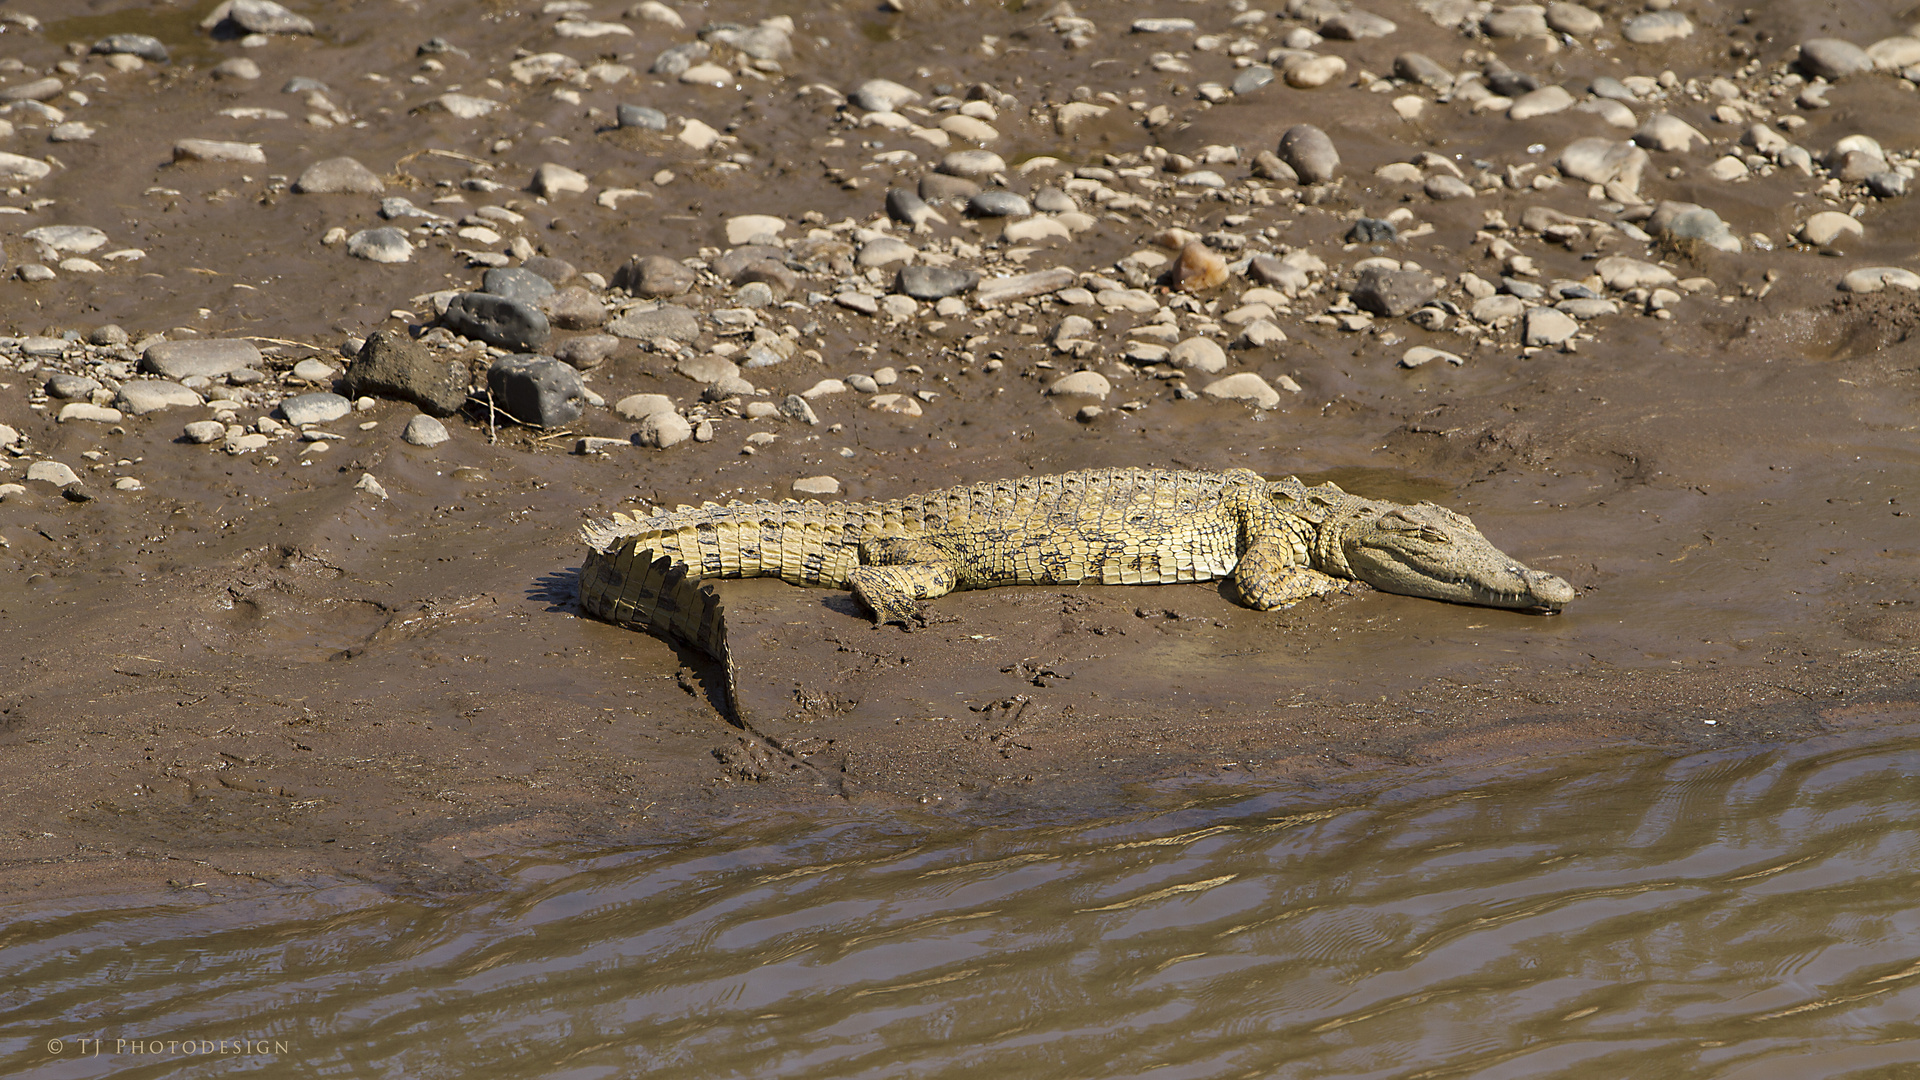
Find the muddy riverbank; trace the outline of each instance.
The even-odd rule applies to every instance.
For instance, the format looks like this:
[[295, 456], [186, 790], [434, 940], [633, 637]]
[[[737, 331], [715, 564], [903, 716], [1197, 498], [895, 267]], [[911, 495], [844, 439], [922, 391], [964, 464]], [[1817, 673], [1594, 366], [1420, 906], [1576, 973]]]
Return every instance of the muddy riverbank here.
[[[1915, 208], [1843, 170], [1741, 146], [1755, 124], [1821, 156], [1844, 136], [1870, 135], [1895, 174], [1916, 147], [1912, 83], [1893, 72], [1848, 74], [1805, 103], [1796, 47], [1821, 35], [1870, 44], [1904, 29], [1876, 13], [1817, 27], [1781, 4], [1745, 20], [1699, 9], [1693, 35], [1658, 45], [1623, 41], [1615, 11], [1600, 33], [1465, 35], [1411, 4], [1368, 4], [1399, 27], [1383, 37], [1295, 46], [1322, 19], [1209, 4], [996, 8], [679, 8], [680, 28], [621, 5], [343, 4], [313, 7], [314, 34], [203, 32], [210, 3], [162, 9], [102, 3], [9, 3], [4, 92], [51, 77], [60, 88], [14, 98], [7, 151], [51, 166], [8, 182], [0, 423], [15, 433], [0, 510], [0, 853], [12, 895], [342, 874], [433, 889], [469, 883], [487, 853], [703, 831], [742, 809], [839, 803], [1069, 817], [1241, 788], [1621, 742], [1676, 749], [1787, 739], [1920, 716], [1920, 545], [1914, 525], [1920, 378], [1914, 291], [1840, 292], [1847, 272], [1910, 261]], [[759, 581], [725, 585], [746, 726], [714, 709], [714, 666], [658, 640], [581, 618], [570, 601], [579, 525], [618, 508], [792, 495], [796, 480], [831, 475], [842, 499], [882, 498], [961, 482], [1110, 465], [1254, 469], [1463, 510], [1505, 551], [1572, 581], [1582, 596], [1557, 618], [1457, 607], [1358, 590], [1269, 615], [1238, 608], [1215, 586], [999, 590], [944, 598], [924, 631], [871, 627], [848, 597]], [[557, 330], [544, 352], [667, 302], [694, 314], [693, 336], [627, 335], [583, 374], [588, 407], [553, 430], [514, 425], [469, 405], [435, 447], [402, 441], [416, 405], [384, 396], [301, 434], [283, 400], [338, 388], [347, 342], [381, 329], [417, 337], [485, 384], [488, 346], [447, 333], [435, 313], [492, 265], [542, 268], [604, 308], [604, 324]], [[1416, 47], [1459, 74], [1508, 66], [1591, 102], [1597, 76], [1653, 80], [1632, 112], [1680, 116], [1711, 143], [1652, 152], [1636, 191], [1578, 180], [1554, 165], [1570, 142], [1636, 134], [1577, 108], [1517, 120], [1455, 84], [1375, 88]], [[251, 339], [263, 378], [183, 384], [200, 402], [140, 414], [115, 404], [156, 340]], [[1085, 293], [982, 306], [963, 294], [901, 308], [886, 239], [916, 262], [999, 276], [1067, 266]], [[1003, 166], [967, 183], [1079, 207], [997, 219], [939, 200], [945, 154], [990, 147]], [[1433, 302], [1389, 315], [1355, 306], [1356, 264], [1372, 257], [1439, 278]], [[778, 217], [768, 303], [717, 272], [733, 220]], [[1332, 182], [1287, 181], [1255, 160], [1302, 122], [1324, 128], [1343, 160]], [[582, 437], [628, 440], [640, 426], [616, 406], [655, 393], [712, 440], [572, 452]], [[1159, 281], [1170, 228], [1234, 265], [1225, 285], [1181, 291]], [[1639, 232], [1662, 201], [1709, 207], [1740, 250]], [[646, 298], [611, 284], [632, 256], [694, 262], [685, 291]], [[382, 191], [294, 193], [308, 166], [341, 155], [366, 163]], [[856, 387], [808, 398], [818, 426], [751, 407], [885, 369], [895, 407]], [[789, 51], [766, 60], [701, 28], [783, 14]], [[88, 49], [113, 32], [154, 34], [171, 58], [136, 69]], [[661, 52], [698, 41], [724, 86], [649, 73]], [[1562, 343], [1529, 345], [1530, 311], [1592, 300]], [[412, 249], [404, 263], [349, 256], [345, 234], [393, 227]], [[1345, 74], [1314, 89], [1286, 85], [1295, 52], [1344, 58]], [[888, 189], [936, 193], [927, 233], [887, 219]], [[258, 144], [264, 163], [175, 158], [188, 138]], [[915, 90], [899, 111], [853, 108], [844, 95], [879, 77]], [[1150, 346], [1216, 340], [1225, 369], [1182, 367]], [[1616, 287], [1598, 266], [1621, 256], [1667, 271], [1663, 284]], [[1216, 377], [1259, 375], [1269, 407], [1207, 395]], [[708, 356], [733, 363], [755, 394], [680, 373]], [[1823, 211], [1864, 227], [1818, 246], [1792, 238]], [[1103, 374], [1106, 398], [1043, 394], [1076, 368]], [[26, 236], [61, 224], [106, 234], [83, 252]], [[547, 163], [577, 172], [587, 189], [532, 190]], [[667, 130], [617, 125], [621, 104], [659, 109]], [[1238, 95], [1207, 90], [1269, 65], [1281, 77]], [[77, 485], [26, 479], [36, 462], [65, 463]], [[1348, 241], [1360, 220], [1394, 223], [1395, 240]], [[450, 114], [450, 93], [496, 102], [486, 117]], [[95, 380], [77, 399], [48, 393], [56, 373]], [[1150, 16], [1194, 19], [1193, 30], [1134, 32]], [[125, 328], [124, 345], [81, 344], [105, 323]], [[381, 217], [391, 197], [443, 218]], [[182, 430], [212, 416], [225, 426], [207, 445]], [[1091, 321], [1086, 339], [1054, 340], [1070, 315]], [[210, 72], [236, 58], [257, 61], [257, 78]], [[686, 119], [728, 138], [694, 149]], [[1271, 282], [1251, 262], [1299, 257]], [[1415, 345], [1455, 355], [1408, 367]], [[1472, 195], [1426, 182], [1457, 171]], [[567, 22], [625, 28], [581, 38]], [[71, 121], [92, 134], [49, 143]], [[790, 352], [755, 368], [753, 348]]]

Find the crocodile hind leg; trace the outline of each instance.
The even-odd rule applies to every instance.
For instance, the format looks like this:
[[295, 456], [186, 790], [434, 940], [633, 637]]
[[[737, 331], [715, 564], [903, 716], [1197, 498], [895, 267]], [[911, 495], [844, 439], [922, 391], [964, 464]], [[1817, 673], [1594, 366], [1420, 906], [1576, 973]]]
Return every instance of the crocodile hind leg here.
[[1290, 606], [1309, 597], [1321, 595], [1341, 586], [1340, 580], [1302, 564], [1290, 544], [1283, 541], [1263, 540], [1253, 544], [1244, 552], [1230, 579], [1244, 604], [1259, 611]]
[[881, 538], [862, 545], [863, 565], [854, 568], [848, 575], [849, 587], [873, 613], [876, 624], [896, 623], [907, 627], [925, 621], [921, 611], [922, 602], [946, 595], [956, 587], [957, 575], [945, 552], [926, 542], [899, 538]]

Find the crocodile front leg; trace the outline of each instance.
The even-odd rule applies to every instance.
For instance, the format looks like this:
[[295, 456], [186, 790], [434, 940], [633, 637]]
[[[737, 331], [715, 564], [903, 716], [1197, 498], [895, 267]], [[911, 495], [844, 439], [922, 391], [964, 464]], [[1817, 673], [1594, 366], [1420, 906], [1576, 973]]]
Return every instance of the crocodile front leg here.
[[1242, 555], [1230, 579], [1243, 604], [1257, 610], [1270, 610], [1288, 606], [1310, 597], [1321, 595], [1340, 587], [1340, 580], [1304, 565], [1299, 559], [1290, 543], [1284, 540], [1260, 540], [1251, 545]]
[[864, 542], [861, 553], [863, 563], [848, 574], [849, 587], [871, 610], [877, 624], [895, 623], [904, 626], [923, 624], [922, 603], [946, 595], [956, 587], [957, 574], [945, 551], [924, 541], [901, 538], [884, 538]]

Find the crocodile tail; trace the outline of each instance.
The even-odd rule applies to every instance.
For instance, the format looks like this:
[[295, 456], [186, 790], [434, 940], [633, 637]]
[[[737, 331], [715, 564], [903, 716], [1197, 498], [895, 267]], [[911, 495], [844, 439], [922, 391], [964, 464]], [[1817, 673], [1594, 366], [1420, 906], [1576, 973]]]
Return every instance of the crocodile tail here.
[[639, 628], [695, 648], [721, 662], [726, 669], [726, 705], [730, 712], [735, 708], [734, 669], [727, 643], [723, 607], [718, 592], [684, 562], [670, 556], [658, 555], [637, 538], [614, 544], [610, 550], [590, 549], [580, 571], [579, 598], [583, 612], [611, 623]]

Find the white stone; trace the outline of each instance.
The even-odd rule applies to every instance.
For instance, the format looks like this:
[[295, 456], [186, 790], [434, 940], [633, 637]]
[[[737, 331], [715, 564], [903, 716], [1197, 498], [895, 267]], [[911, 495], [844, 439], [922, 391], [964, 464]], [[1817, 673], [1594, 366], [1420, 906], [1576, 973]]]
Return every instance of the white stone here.
[[1859, 236], [1864, 235], [1864, 228], [1859, 221], [1848, 214], [1836, 211], [1823, 211], [1808, 218], [1798, 231], [1802, 241], [1817, 246], [1828, 246], [1844, 235]]
[[822, 475], [794, 480], [791, 488], [796, 494], [816, 496], [837, 495], [841, 489], [840, 483], [835, 477], [828, 475]]
[[1573, 106], [1575, 100], [1566, 89], [1557, 85], [1547, 85], [1522, 95], [1514, 100], [1508, 111], [1508, 118], [1515, 120], [1524, 120], [1565, 111]]
[[1006, 240], [1017, 243], [1034, 243], [1054, 240], [1063, 241], [1072, 239], [1072, 234], [1066, 225], [1053, 217], [1037, 216], [1009, 223], [1002, 233]]
[[1415, 368], [1436, 360], [1441, 360], [1456, 366], [1464, 364], [1464, 360], [1456, 354], [1428, 346], [1413, 346], [1404, 353], [1400, 363], [1404, 368]]
[[1171, 348], [1170, 361], [1178, 367], [1211, 375], [1223, 370], [1227, 362], [1225, 351], [1215, 342], [1205, 337], [1190, 337]]
[[1661, 266], [1625, 256], [1609, 256], [1595, 262], [1595, 270], [1607, 288], [1618, 291], [1674, 284], [1678, 279], [1672, 272]]
[[436, 418], [422, 414], [417, 414], [410, 419], [402, 433], [403, 440], [411, 445], [422, 447], [432, 447], [447, 442], [451, 436], [443, 423]]
[[1882, 266], [1858, 268], [1847, 273], [1840, 283], [1841, 290], [1852, 293], [1875, 293], [1889, 287], [1897, 287], [1913, 290], [1920, 290], [1920, 275], [1900, 267]]
[[56, 418], [59, 423], [81, 420], [108, 423], [119, 423], [123, 418], [122, 412], [114, 408], [95, 405], [89, 402], [74, 401], [68, 403], [62, 407]]
[[639, 445], [659, 448], [667, 448], [691, 438], [693, 434], [692, 425], [675, 411], [650, 413], [639, 422], [635, 440]]
[[614, 406], [614, 412], [629, 420], [638, 421], [657, 413], [673, 411], [675, 407], [671, 399], [667, 395], [659, 394], [640, 393], [621, 398]]
[[698, 119], [688, 118], [684, 120], [682, 129], [677, 138], [686, 145], [697, 151], [704, 151], [710, 148], [721, 139], [721, 133]]
[[79, 482], [79, 477], [70, 467], [61, 462], [50, 460], [35, 461], [27, 468], [26, 478], [29, 482], [38, 481], [50, 483], [63, 488]]
[[1045, 393], [1054, 396], [1091, 396], [1103, 399], [1111, 393], [1111, 385], [1105, 377], [1094, 371], [1078, 371], [1065, 376], [1055, 381], [1047, 387]]
[[1684, 121], [1666, 112], [1651, 115], [1634, 136], [1634, 141], [1646, 147], [1667, 152], [1684, 152], [1689, 150], [1697, 143], [1705, 146], [1709, 141], [1705, 135]]
[[1527, 311], [1525, 318], [1524, 339], [1528, 346], [1548, 346], [1561, 344], [1573, 336], [1578, 330], [1578, 323], [1570, 316], [1553, 308], [1535, 307]]
[[1280, 395], [1274, 388], [1256, 373], [1242, 372], [1214, 382], [1203, 388], [1202, 393], [1212, 398], [1249, 401], [1261, 409], [1274, 408], [1281, 400]]
[[732, 217], [726, 222], [725, 231], [729, 246], [741, 246], [762, 235], [778, 235], [787, 227], [787, 223], [783, 218], [761, 214]]

